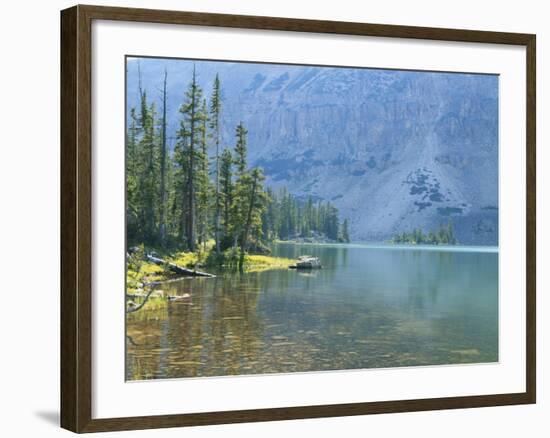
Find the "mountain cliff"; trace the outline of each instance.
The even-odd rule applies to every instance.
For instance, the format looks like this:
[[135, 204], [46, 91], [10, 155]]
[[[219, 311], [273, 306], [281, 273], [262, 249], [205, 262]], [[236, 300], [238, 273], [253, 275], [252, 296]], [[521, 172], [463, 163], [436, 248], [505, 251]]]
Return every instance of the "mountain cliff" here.
[[[216, 73], [220, 75], [223, 91], [223, 144], [228, 147], [234, 146], [234, 128], [241, 120], [249, 130], [249, 153], [251, 164], [264, 168], [268, 184], [274, 188], [285, 186], [298, 197], [329, 201], [339, 209], [341, 218], [349, 218], [351, 235], [353, 241], [385, 241], [397, 233], [419, 227], [427, 231], [452, 221], [459, 244], [498, 245], [498, 76], [488, 75], [403, 71], [389, 70], [196, 61], [195, 66], [201, 87], [209, 94]], [[139, 63], [143, 88], [158, 102], [164, 69], [168, 72], [168, 106], [169, 134], [173, 138], [179, 122], [179, 108], [191, 76], [194, 62], [181, 60], [141, 59]], [[128, 107], [136, 106], [138, 98], [138, 60], [127, 62], [127, 91]]]

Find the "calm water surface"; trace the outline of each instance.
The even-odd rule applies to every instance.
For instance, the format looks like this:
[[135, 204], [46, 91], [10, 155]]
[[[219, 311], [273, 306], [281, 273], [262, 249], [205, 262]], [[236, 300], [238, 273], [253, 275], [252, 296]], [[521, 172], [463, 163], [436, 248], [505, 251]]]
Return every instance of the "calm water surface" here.
[[171, 295], [192, 294], [187, 302], [169, 302], [161, 309], [144, 309], [127, 315], [127, 339], [126, 376], [128, 380], [247, 374], [300, 372], [326, 370], [490, 362], [498, 361], [498, 255], [496, 251], [393, 248], [346, 245], [277, 244], [273, 255], [292, 258], [307, 254], [320, 257], [324, 269], [314, 271], [274, 270], [258, 273], [227, 275], [211, 279], [187, 279], [158, 286]]

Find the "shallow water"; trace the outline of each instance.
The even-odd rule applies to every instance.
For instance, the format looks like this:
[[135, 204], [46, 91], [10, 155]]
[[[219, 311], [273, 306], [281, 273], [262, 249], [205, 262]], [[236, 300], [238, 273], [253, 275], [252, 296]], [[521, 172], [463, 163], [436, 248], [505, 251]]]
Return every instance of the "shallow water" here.
[[226, 275], [211, 279], [187, 279], [158, 286], [171, 295], [191, 294], [190, 300], [167, 303], [164, 308], [153, 310], [146, 308], [127, 315], [127, 342], [126, 375], [127, 380], [142, 379], [299, 372], [327, 370], [491, 362], [498, 361], [498, 255], [497, 250], [453, 248], [399, 248], [382, 246], [279, 244], [274, 246], [274, 255], [291, 258], [307, 254], [320, 257], [324, 269], [314, 271], [274, 270], [257, 273]]

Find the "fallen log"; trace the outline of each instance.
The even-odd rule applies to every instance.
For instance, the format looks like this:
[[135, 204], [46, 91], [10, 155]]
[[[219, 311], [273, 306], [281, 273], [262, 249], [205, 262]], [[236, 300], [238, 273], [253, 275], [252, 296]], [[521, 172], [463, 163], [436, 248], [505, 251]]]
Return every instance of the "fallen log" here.
[[202, 277], [213, 278], [216, 276], [215, 275], [205, 272], [193, 269], [182, 267], [171, 262], [168, 262], [162, 259], [157, 257], [150, 254], [146, 254], [146, 259], [156, 264], [165, 266], [169, 269], [179, 274], [190, 276]]

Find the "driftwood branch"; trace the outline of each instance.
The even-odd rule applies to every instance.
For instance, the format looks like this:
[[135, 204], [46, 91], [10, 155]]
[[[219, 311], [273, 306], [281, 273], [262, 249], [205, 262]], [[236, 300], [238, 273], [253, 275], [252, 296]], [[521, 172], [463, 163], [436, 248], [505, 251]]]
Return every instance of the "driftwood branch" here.
[[215, 275], [205, 272], [194, 269], [185, 268], [175, 264], [171, 262], [168, 262], [164, 260], [149, 254], [147, 254], [146, 257], [147, 260], [159, 265], [163, 265], [174, 272], [185, 275], [190, 276], [202, 277], [213, 278], [216, 276]]
[[133, 339], [131, 336], [127, 335], [126, 334], [126, 338], [131, 345], [135, 347], [139, 346], [138, 345]]
[[[164, 266], [176, 273], [188, 276], [201, 277], [214, 278], [215, 275], [206, 272], [200, 271], [193, 269], [185, 268], [170, 262], [164, 260], [154, 256], [150, 254], [146, 254], [145, 257], [147, 260], [152, 262], [156, 264]], [[143, 300], [139, 305], [135, 305], [131, 307], [127, 307], [126, 313], [132, 313], [137, 311], [143, 308], [149, 299], [151, 295], [154, 291], [153, 286], [165, 282], [152, 282], [146, 284], [150, 288]]]
[[146, 295], [142, 303], [140, 304], [135, 307], [128, 308], [126, 309], [126, 313], [132, 313], [137, 311], [141, 309], [147, 302], [150, 296], [153, 292], [154, 290], [151, 288]]

